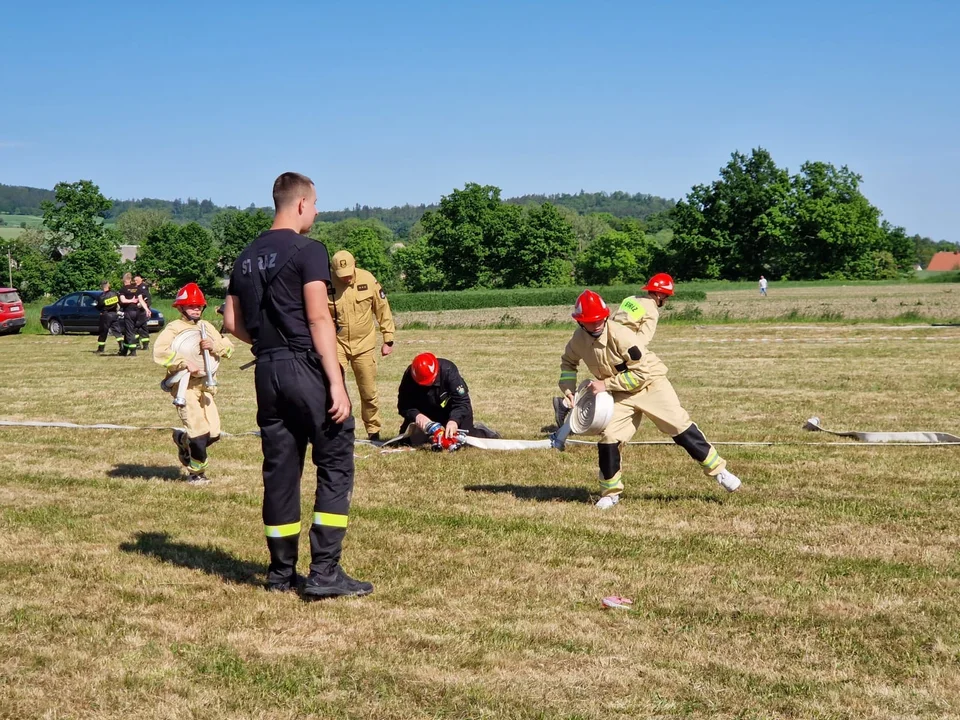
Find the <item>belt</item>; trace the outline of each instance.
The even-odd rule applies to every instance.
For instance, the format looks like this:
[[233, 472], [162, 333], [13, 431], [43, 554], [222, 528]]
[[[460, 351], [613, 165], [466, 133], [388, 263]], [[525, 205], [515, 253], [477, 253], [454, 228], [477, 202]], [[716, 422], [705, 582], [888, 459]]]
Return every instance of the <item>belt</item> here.
[[241, 366], [241, 370], [251, 367], [260, 361], [276, 361], [281, 360], [304, 359], [314, 361], [319, 365], [321, 356], [312, 350], [294, 350], [288, 347], [275, 347], [277, 348], [258, 349], [256, 357], [251, 361]]

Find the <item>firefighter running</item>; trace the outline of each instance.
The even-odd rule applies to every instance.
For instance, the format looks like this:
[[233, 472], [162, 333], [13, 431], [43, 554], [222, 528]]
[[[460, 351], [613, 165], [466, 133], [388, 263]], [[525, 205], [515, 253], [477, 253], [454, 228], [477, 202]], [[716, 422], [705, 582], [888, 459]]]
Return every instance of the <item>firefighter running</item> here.
[[345, 249], [334, 254], [332, 261], [334, 272], [332, 293], [328, 306], [337, 326], [337, 350], [339, 363], [345, 372], [348, 367], [353, 369], [361, 401], [361, 417], [369, 440], [379, 441], [382, 424], [379, 409], [377, 386], [376, 330], [374, 316], [383, 338], [381, 353], [386, 358], [393, 350], [395, 326], [386, 295], [377, 279], [369, 272], [357, 267], [354, 256]]
[[[179, 290], [172, 305], [180, 311], [180, 317], [167, 325], [157, 338], [153, 353], [154, 361], [166, 368], [166, 377], [162, 386], [172, 395], [185, 429], [173, 431], [173, 440], [178, 449], [179, 461], [189, 470], [188, 483], [203, 484], [208, 482], [205, 473], [208, 467], [208, 448], [220, 439], [221, 429], [219, 414], [214, 399], [217, 387], [208, 387], [203, 358], [190, 354], [184, 354], [174, 347], [178, 337], [187, 332], [199, 332], [203, 336], [198, 345], [200, 350], [207, 350], [217, 360], [229, 358], [235, 346], [210, 323], [200, 318], [207, 303], [197, 283], [189, 283]], [[186, 402], [180, 407], [177, 402], [178, 384], [175, 379], [184, 370], [190, 375], [182, 400]]]
[[622, 312], [633, 323], [629, 327], [609, 317], [611, 312], [598, 293], [586, 289], [579, 297], [572, 315], [579, 326], [568, 343], [561, 358], [560, 389], [570, 402], [577, 384], [577, 369], [581, 360], [596, 379], [589, 385], [594, 393], [610, 392], [614, 400], [613, 417], [601, 434], [598, 445], [598, 458], [601, 495], [596, 507], [606, 510], [617, 504], [623, 489], [620, 446], [634, 436], [644, 415], [648, 416], [660, 432], [667, 434], [700, 464], [705, 474], [716, 479], [725, 490], [732, 492], [740, 487], [740, 480], [726, 468], [726, 464], [683, 408], [667, 375], [667, 368], [647, 346], [656, 327], [658, 309], [673, 292], [673, 282], [666, 274], [659, 274], [643, 288], [649, 292], [649, 298], [629, 298], [623, 303]]

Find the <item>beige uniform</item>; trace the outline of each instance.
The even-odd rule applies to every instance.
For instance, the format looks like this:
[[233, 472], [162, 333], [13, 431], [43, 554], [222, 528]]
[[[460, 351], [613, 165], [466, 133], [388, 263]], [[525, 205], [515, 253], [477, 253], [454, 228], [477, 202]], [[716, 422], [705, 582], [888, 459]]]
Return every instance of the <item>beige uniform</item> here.
[[[577, 385], [577, 368], [581, 360], [596, 379], [604, 381], [605, 388], [614, 398], [614, 408], [611, 420], [600, 436], [599, 444], [616, 444], [628, 442], [637, 431], [644, 415], [650, 418], [659, 431], [675, 439], [685, 433], [694, 425], [667, 377], [667, 368], [643, 342], [651, 337], [642, 334], [640, 323], [635, 329], [609, 319], [599, 337], [595, 338], [581, 328], [577, 329], [565, 349], [561, 359], [560, 390], [574, 392]], [[706, 475], [713, 476], [724, 470], [725, 462], [712, 446], [707, 446], [700, 464]], [[601, 490], [606, 494], [617, 494], [624, 488], [618, 471], [615, 477], [605, 481], [601, 475]], [[703, 435], [694, 429], [698, 437]]]
[[[188, 437], [193, 438], [209, 434], [211, 438], [219, 437], [221, 430], [219, 414], [213, 398], [217, 388], [206, 388], [204, 375], [190, 377], [186, 395], [186, 406], [177, 408]], [[214, 349], [210, 352], [220, 359], [228, 358], [233, 354], [234, 347], [231, 341], [221, 335], [211, 323], [201, 320], [196, 323], [181, 318], [168, 323], [156, 340], [153, 353], [154, 361], [166, 368], [168, 378], [187, 367], [185, 358], [171, 349], [173, 341], [181, 332], [195, 329], [202, 323], [208, 338], [214, 342]], [[178, 384], [174, 383], [170, 391], [171, 396], [176, 396]]]
[[385, 343], [394, 342], [395, 325], [386, 295], [380, 284], [370, 272], [356, 267], [351, 284], [347, 284], [337, 276], [333, 277], [334, 296], [330, 303], [330, 313], [336, 320], [340, 329], [337, 335], [338, 345], [338, 357], [341, 367], [353, 369], [361, 400], [361, 417], [368, 434], [379, 433], [381, 426], [376, 379], [377, 367], [375, 318]]

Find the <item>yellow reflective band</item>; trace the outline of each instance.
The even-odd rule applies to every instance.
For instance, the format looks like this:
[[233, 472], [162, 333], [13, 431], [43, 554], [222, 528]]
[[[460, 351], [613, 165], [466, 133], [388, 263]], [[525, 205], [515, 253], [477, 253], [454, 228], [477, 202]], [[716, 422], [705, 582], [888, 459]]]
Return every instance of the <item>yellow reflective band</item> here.
[[640, 380], [634, 372], [628, 370], [620, 374], [620, 376], [625, 387], [630, 390], [635, 389], [640, 386]]
[[277, 538], [282, 537], [287, 537], [300, 534], [300, 524], [298, 520], [297, 522], [282, 525], [274, 526], [265, 525], [265, 536]]
[[576, 380], [577, 376], [577, 371], [561, 371], [560, 376], [560, 381], [562, 382], [566, 380]]
[[234, 350], [232, 347], [228, 347], [221, 353], [221, 357], [229, 359], [232, 355]]
[[190, 468], [194, 470], [201, 471], [205, 470], [208, 466], [208, 461], [201, 462], [191, 459], [189, 464]]
[[163, 363], [163, 367], [167, 367], [172, 364], [175, 358], [176, 354], [176, 352], [172, 352]]
[[710, 452], [705, 460], [700, 464], [708, 469], [714, 469], [718, 465], [721, 460], [715, 448], [711, 448]]
[[623, 489], [622, 476], [622, 472], [618, 471], [616, 475], [609, 479], [600, 479], [600, 486], [602, 490]]
[[625, 299], [621, 304], [620, 309], [624, 311], [631, 320], [640, 320], [645, 314], [645, 309], [635, 298], [631, 297]]
[[346, 515], [320, 512], [314, 512], [313, 524], [331, 527], [346, 528], [348, 523], [348, 516]]

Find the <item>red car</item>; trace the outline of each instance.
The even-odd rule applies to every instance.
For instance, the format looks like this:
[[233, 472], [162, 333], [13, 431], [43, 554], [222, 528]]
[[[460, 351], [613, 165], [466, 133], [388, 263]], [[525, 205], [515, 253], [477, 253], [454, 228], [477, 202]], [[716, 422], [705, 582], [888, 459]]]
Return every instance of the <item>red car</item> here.
[[0, 287], [0, 334], [15, 333], [19, 333], [21, 328], [26, 324], [24, 306], [15, 288], [8, 288]]

